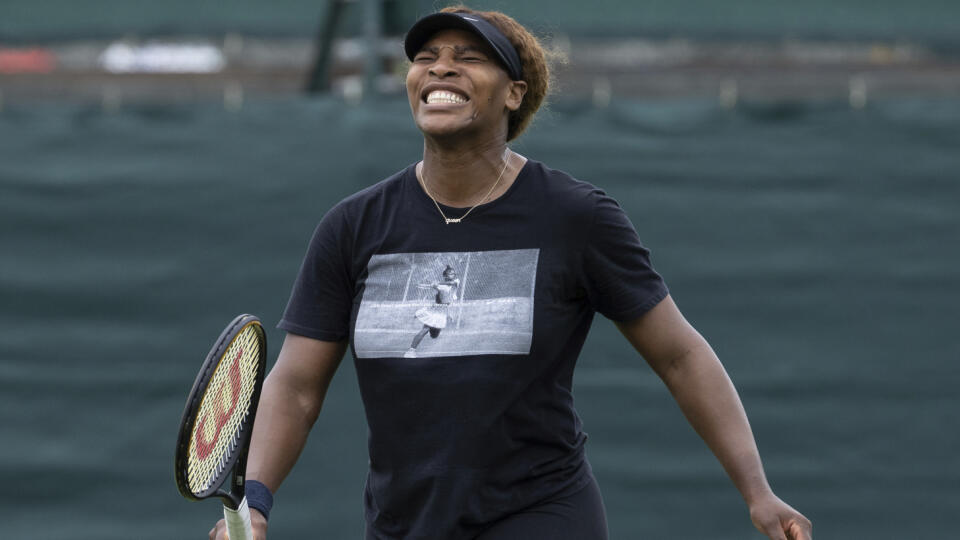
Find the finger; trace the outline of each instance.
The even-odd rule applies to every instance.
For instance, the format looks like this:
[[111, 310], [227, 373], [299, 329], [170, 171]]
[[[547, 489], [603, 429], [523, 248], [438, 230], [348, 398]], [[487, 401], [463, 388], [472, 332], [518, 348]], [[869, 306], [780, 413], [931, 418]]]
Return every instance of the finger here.
[[812, 525], [810, 521], [805, 518], [796, 520], [792, 520], [787, 529], [791, 540], [812, 540]]
[[212, 530], [208, 533], [209, 540], [229, 540], [227, 534], [224, 520], [220, 519], [216, 524]]
[[772, 528], [764, 531], [767, 536], [772, 540], [788, 540], [783, 531], [778, 527]]
[[768, 521], [763, 524], [762, 532], [768, 536], [772, 540], [788, 540], [783, 528], [778, 520]]

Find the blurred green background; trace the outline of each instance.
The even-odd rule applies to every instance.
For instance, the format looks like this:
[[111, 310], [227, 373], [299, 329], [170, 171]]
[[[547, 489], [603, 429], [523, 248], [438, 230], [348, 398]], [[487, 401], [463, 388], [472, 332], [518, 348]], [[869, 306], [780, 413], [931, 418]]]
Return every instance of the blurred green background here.
[[[785, 35], [877, 39], [915, 38], [957, 43], [959, 39], [960, 4], [951, 0], [811, 0], [802, 3], [785, 0], [740, 0], [721, 2], [710, 0], [596, 0], [589, 2], [534, 0], [515, 2], [504, 0], [479, 0], [465, 3], [478, 9], [503, 10], [534, 29], [582, 35], [632, 35], [650, 33], [704, 37], [723, 36], [777, 38]], [[4, 0], [0, 7], [0, 38], [25, 40], [65, 37], [97, 37], [107, 34], [205, 34], [223, 32], [240, 32], [257, 35], [313, 35], [325, 2], [305, 0], [231, 0], [168, 0], [160, 3], [135, 0]], [[390, 10], [409, 18], [452, 2], [407, 0], [387, 2]]]
[[[955, 329], [960, 297], [960, 99], [905, 96], [871, 101], [858, 110], [844, 100], [743, 100], [729, 108], [705, 98], [642, 99], [618, 95], [605, 107], [561, 93], [513, 149], [607, 189], [625, 207], [687, 318], [711, 341], [740, 390], [775, 491], [813, 520], [819, 539], [943, 539], [955, 536], [954, 512], [960, 507], [959, 340]], [[215, 502], [190, 503], [180, 498], [173, 481], [173, 448], [184, 401], [200, 363], [219, 331], [238, 312], [256, 313], [270, 329], [271, 363], [283, 336], [275, 329], [314, 225], [336, 201], [417, 160], [423, 148], [402, 95], [349, 104], [334, 96], [284, 95], [247, 100], [239, 110], [226, 110], [221, 102], [126, 103], [115, 109], [84, 102], [7, 103], [0, 111], [0, 454], [0, 539], [203, 539], [220, 512]], [[738, 494], [657, 379], [607, 320], [595, 323], [575, 376], [575, 400], [590, 437], [587, 451], [604, 492], [612, 539], [758, 539]], [[955, 2], [727, 2], [632, 2], [608, 0], [597, 4], [476, 2], [477, 7], [501, 7], [536, 27], [582, 33], [768, 36], [789, 34], [906, 37], [925, 43], [952, 43], [960, 9]], [[227, 31], [308, 36], [314, 32], [320, 4], [304, 2], [5, 2], [0, 7], [0, 37], [10, 42], [136, 33], [206, 34]], [[277, 498], [270, 538], [360, 538], [363, 530], [361, 496], [366, 465], [365, 427], [351, 359], [340, 368], [307, 449]]]

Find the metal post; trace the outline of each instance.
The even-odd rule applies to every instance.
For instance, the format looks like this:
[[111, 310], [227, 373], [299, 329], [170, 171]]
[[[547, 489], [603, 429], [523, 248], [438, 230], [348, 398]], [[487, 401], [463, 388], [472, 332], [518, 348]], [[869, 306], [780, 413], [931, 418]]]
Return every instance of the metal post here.
[[383, 16], [384, 12], [382, 0], [364, 0], [364, 8], [363, 33], [366, 51], [364, 75], [364, 94], [368, 96], [376, 95], [378, 91], [377, 84], [382, 71], [382, 63], [381, 50], [383, 27]]
[[316, 38], [315, 55], [313, 66], [307, 80], [306, 89], [307, 93], [315, 93], [326, 92], [330, 90], [330, 69], [332, 61], [332, 47], [348, 0], [328, 0], [326, 12]]

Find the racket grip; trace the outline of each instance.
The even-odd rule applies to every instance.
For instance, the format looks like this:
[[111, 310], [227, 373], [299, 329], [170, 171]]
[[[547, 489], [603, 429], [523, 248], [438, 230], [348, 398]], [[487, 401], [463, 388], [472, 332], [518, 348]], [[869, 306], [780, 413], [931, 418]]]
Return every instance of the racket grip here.
[[253, 534], [250, 513], [246, 497], [244, 497], [236, 511], [224, 506], [224, 514], [229, 540], [253, 540]]

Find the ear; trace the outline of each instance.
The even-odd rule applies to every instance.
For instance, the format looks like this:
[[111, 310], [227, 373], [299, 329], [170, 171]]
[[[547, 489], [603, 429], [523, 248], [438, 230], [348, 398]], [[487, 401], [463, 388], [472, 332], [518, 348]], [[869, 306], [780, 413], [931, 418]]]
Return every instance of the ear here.
[[510, 111], [516, 111], [521, 105], [525, 94], [527, 90], [527, 83], [524, 81], [510, 81], [508, 89], [507, 98], [505, 104]]

